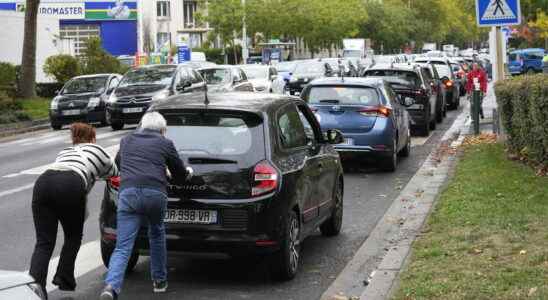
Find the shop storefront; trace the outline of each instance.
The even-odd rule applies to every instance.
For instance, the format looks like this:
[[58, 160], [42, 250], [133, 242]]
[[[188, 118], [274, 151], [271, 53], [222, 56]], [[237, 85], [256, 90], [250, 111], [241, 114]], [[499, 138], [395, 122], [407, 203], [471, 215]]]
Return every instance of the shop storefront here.
[[[134, 55], [137, 51], [137, 1], [105, 0], [100, 1], [94, 0], [81, 1], [75, 0], [41, 0], [38, 14], [59, 19], [59, 36], [64, 39], [72, 39], [76, 56], [83, 50], [85, 40], [90, 37], [100, 37], [104, 48], [110, 53], [115, 56], [124, 55]], [[24, 11], [26, 1], [22, 0], [16, 0], [12, 1], [4, 0], [0, 0], [0, 10]]]

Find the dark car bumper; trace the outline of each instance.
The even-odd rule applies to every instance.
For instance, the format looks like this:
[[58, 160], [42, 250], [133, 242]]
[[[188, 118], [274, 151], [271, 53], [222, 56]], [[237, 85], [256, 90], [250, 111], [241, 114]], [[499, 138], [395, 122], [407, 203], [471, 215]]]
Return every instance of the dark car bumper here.
[[54, 110], [50, 109], [49, 116], [51, 123], [62, 125], [66, 124], [70, 124], [78, 121], [90, 123], [101, 122], [105, 121], [105, 106], [88, 109], [90, 108], [79, 109], [81, 113], [74, 115], [67, 115], [63, 112], [68, 110]]
[[298, 82], [291, 82], [287, 83], [287, 88], [290, 92], [294, 93], [296, 92], [300, 93], [308, 83], [309, 82], [300, 81], [296, 81]]
[[[121, 104], [115, 103], [107, 105], [107, 111], [110, 117], [110, 122], [112, 123], [135, 124], [139, 123], [142, 117], [148, 109], [151, 103], [141, 103]], [[127, 112], [132, 109], [134, 110], [137, 109], [141, 111], [135, 112]]]
[[[279, 201], [275, 195], [254, 202], [233, 204], [228, 200], [221, 204], [205, 204], [200, 202], [187, 200], [183, 203], [170, 198], [168, 209], [189, 209], [212, 210], [217, 211], [218, 219], [217, 223], [204, 225], [198, 224], [165, 223], [167, 251], [171, 252], [192, 253], [222, 253], [234, 256], [238, 256], [250, 254], [266, 254], [278, 251], [281, 237], [281, 213], [284, 201]], [[118, 193], [107, 186], [105, 190], [105, 197], [102, 204], [100, 219], [101, 236], [103, 241], [113, 247], [116, 242], [116, 206], [112, 200]], [[150, 251], [147, 226], [142, 226], [135, 243], [135, 249], [144, 255]]]

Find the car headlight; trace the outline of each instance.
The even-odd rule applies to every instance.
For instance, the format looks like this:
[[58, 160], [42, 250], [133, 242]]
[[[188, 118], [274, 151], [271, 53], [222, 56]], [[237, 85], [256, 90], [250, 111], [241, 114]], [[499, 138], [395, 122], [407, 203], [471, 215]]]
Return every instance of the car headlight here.
[[89, 100], [88, 104], [88, 108], [93, 108], [99, 105], [99, 104], [101, 100], [99, 97], [91, 97]]
[[32, 284], [28, 284], [28, 286], [39, 298], [44, 300], [47, 299], [47, 298], [44, 291], [40, 285], [36, 283], [30, 283]]
[[309, 81], [309, 78], [303, 78], [303, 82], [305, 82], [305, 83]]
[[166, 99], [169, 95], [169, 90], [163, 90], [161, 91], [152, 97], [152, 101], [158, 101]]
[[108, 97], [107, 103], [111, 104], [117, 102], [118, 99], [114, 92], [112, 93], [111, 94], [109, 98]]
[[60, 98], [57, 97], [53, 98], [51, 102], [50, 107], [52, 110], [56, 110], [58, 109], [58, 105], [59, 99]]

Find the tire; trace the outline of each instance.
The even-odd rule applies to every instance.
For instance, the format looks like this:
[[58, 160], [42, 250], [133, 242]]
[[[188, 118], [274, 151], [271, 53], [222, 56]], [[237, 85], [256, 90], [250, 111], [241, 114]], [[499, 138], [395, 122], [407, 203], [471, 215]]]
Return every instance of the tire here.
[[382, 169], [387, 172], [393, 172], [396, 170], [397, 166], [397, 159], [398, 155], [397, 146], [397, 142], [395, 139], [393, 142], [393, 151], [390, 157], [384, 158], [382, 162]]
[[526, 74], [529, 75], [534, 75], [536, 73], [534, 69], [532, 68], [528, 68]]
[[51, 125], [52, 129], [56, 131], [61, 130], [63, 126], [62, 124], [58, 123], [56, 123], [52, 122]]
[[110, 125], [113, 130], [116, 131], [123, 129], [124, 125], [124, 123], [120, 122], [112, 122]]
[[435, 119], [430, 122], [430, 126], [429, 126], [431, 131], [435, 130], [437, 126], [437, 120]]
[[[436, 109], [436, 113], [435, 122], [440, 123], [443, 121], [443, 100], [440, 104], [439, 102]], [[436, 129], [434, 128], [430, 127], [432, 128], [430, 129]]]
[[[110, 260], [115, 248], [107, 244], [102, 240], [101, 241], [101, 255], [104, 266], [108, 269]], [[129, 259], [126, 270], [126, 274], [131, 273], [135, 268], [139, 258], [139, 254], [138, 253], [134, 251]]]
[[270, 263], [270, 271], [272, 276], [278, 280], [286, 281], [294, 278], [297, 274], [300, 261], [300, 239], [299, 241], [301, 225], [296, 213], [293, 210], [289, 211], [285, 220], [283, 238], [281, 242], [279, 251], [272, 255]]
[[428, 106], [427, 110], [428, 108], [427, 114], [426, 112], [425, 122], [421, 127], [419, 130], [421, 135], [424, 136], [428, 137], [430, 134], [430, 109]]
[[339, 234], [342, 226], [343, 214], [343, 189], [342, 182], [339, 180], [336, 186], [336, 189], [333, 194], [333, 200], [335, 203], [331, 217], [322, 223], [320, 227], [320, 231], [322, 235], [330, 237], [335, 236]]
[[400, 151], [400, 155], [403, 157], [409, 157], [411, 152], [411, 136], [409, 132], [408, 139], [408, 140], [405, 147]]

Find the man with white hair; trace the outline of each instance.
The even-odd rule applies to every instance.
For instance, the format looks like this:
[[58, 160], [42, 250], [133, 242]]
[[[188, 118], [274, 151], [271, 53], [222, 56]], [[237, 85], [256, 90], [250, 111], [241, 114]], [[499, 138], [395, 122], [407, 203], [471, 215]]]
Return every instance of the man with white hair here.
[[165, 227], [163, 222], [167, 205], [167, 195], [166, 190], [167, 182], [166, 166], [175, 181], [183, 183], [191, 174], [191, 170], [185, 168], [172, 141], [164, 137], [166, 129], [166, 121], [162, 115], [157, 112], [149, 112], [142, 117], [139, 129], [121, 140], [117, 161], [120, 165], [121, 182], [119, 192], [117, 215], [117, 237], [116, 246], [110, 260], [108, 273], [105, 280], [106, 286], [100, 296], [100, 300], [107, 300], [116, 299], [121, 290], [123, 280], [129, 259], [132, 253], [135, 241], [142, 222], [147, 222], [150, 246], [151, 264], [151, 272], [153, 283], [153, 291], [157, 293], [167, 291], [167, 280]]

